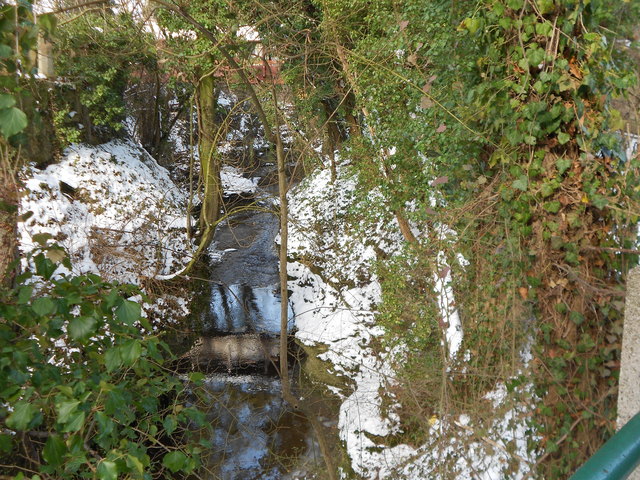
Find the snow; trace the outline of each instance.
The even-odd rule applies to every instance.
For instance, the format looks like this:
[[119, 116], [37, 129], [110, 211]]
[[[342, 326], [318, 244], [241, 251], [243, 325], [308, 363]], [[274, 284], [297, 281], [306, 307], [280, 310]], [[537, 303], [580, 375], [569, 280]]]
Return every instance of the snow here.
[[68, 250], [76, 273], [98, 273], [110, 280], [139, 283], [142, 278], [166, 274], [182, 267], [190, 256], [184, 233], [186, 196], [172, 182], [166, 170], [161, 167], [141, 148], [130, 141], [114, 141], [98, 146], [74, 145], [65, 150], [60, 162], [41, 171], [31, 166], [24, 173], [25, 196], [21, 203], [21, 213], [32, 211], [34, 216], [19, 225], [22, 252], [27, 253], [38, 245], [32, 240], [35, 234], [48, 233], [59, 244]]
[[[371, 347], [372, 340], [385, 332], [376, 323], [376, 306], [381, 300], [380, 285], [372, 271], [376, 247], [391, 255], [399, 253], [402, 239], [396, 222], [380, 212], [378, 221], [355, 232], [343, 218], [353, 208], [358, 181], [341, 165], [336, 182], [332, 184], [329, 169], [321, 170], [304, 180], [290, 196], [289, 257], [302, 259], [288, 264], [290, 298], [298, 331], [295, 336], [306, 345], [322, 344], [328, 347], [317, 357], [327, 362], [327, 368], [333, 375], [348, 377], [354, 385], [353, 391], [338, 391], [342, 402], [339, 414], [340, 437], [350, 458], [352, 470], [364, 478], [433, 479], [504, 478], [510, 468], [509, 478], [526, 479], [533, 463], [527, 448], [527, 440], [532, 438], [525, 419], [532, 412], [533, 402], [515, 401], [503, 385], [497, 385], [495, 391], [487, 394], [492, 403], [490, 411], [501, 412], [485, 425], [474, 425], [469, 416], [432, 418], [430, 440], [419, 448], [403, 444], [388, 446], [384, 438], [403, 431], [396, 411], [397, 403], [388, 390], [396, 382], [393, 365], [401, 361], [407, 353], [401, 344], [380, 354]], [[462, 331], [460, 314], [455, 307], [452, 272], [444, 251], [439, 251], [434, 260], [437, 272], [432, 279], [437, 303], [446, 327], [446, 340], [452, 361], [462, 345]], [[436, 237], [441, 241], [454, 242], [456, 234], [445, 226], [436, 226]], [[457, 253], [454, 258], [463, 269], [469, 262]], [[379, 194], [373, 191], [368, 194], [373, 206], [379, 198]], [[416, 233], [426, 238], [416, 226]], [[449, 469], [442, 469], [444, 461]]]

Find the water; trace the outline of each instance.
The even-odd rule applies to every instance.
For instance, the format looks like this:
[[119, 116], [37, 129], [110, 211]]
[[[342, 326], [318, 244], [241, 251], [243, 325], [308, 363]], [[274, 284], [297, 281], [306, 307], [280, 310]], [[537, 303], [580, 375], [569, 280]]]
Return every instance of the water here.
[[[217, 229], [214, 239], [215, 249], [226, 252], [220, 262], [209, 265], [204, 276], [210, 280], [201, 285], [199, 322], [195, 328], [200, 336], [186, 356], [191, 359], [191, 368], [207, 373], [204, 387], [209, 400], [204, 407], [212, 427], [210, 452], [204, 456], [205, 471], [200, 473], [201, 478], [230, 480], [320, 478], [323, 464], [315, 432], [308, 419], [298, 411], [293, 410], [282, 400], [281, 383], [277, 374], [281, 303], [279, 287], [278, 260], [274, 239], [279, 229], [277, 216], [262, 212], [244, 212], [231, 218]], [[300, 364], [294, 362], [290, 377], [293, 388], [308, 399], [314, 396], [306, 386], [302, 387]], [[335, 409], [332, 415], [324, 411], [325, 427], [336, 429]], [[318, 411], [327, 410], [329, 403], [317, 396]], [[294, 314], [289, 306], [288, 325], [289, 332], [294, 328]]]
[[[228, 333], [266, 333], [274, 335], [278, 335], [280, 331], [281, 302], [277, 284], [265, 287], [255, 287], [245, 284], [236, 284], [227, 286], [220, 284], [211, 284], [209, 308], [203, 320], [204, 329]], [[289, 305], [288, 324], [289, 332], [293, 327], [293, 313]]]
[[299, 413], [291, 410], [282, 399], [279, 379], [257, 375], [230, 377], [222, 375], [215, 375], [207, 378], [205, 385], [214, 400], [208, 413], [213, 430], [211, 439], [213, 447], [205, 461], [213, 478], [220, 478], [225, 480], [248, 479], [281, 479], [297, 468], [304, 459], [315, 460], [319, 455], [313, 432], [306, 418]]

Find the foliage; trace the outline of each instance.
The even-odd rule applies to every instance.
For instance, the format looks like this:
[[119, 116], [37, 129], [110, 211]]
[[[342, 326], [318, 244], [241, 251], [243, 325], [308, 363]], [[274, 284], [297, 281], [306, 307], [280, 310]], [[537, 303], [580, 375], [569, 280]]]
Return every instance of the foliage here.
[[[108, 9], [97, 13], [86, 13], [73, 21], [67, 22], [58, 28], [55, 36], [56, 56], [56, 73], [67, 82], [58, 87], [54, 119], [60, 137], [66, 143], [78, 140], [79, 121], [88, 123], [83, 126], [90, 141], [94, 135], [105, 138], [122, 130], [125, 117], [124, 93], [129, 83], [135, 82], [136, 75], [146, 68], [157, 69], [152, 38], [142, 32], [129, 13], [111, 13]], [[81, 113], [77, 118], [73, 112]]]
[[[30, 4], [25, 2], [19, 2], [15, 5], [4, 5], [0, 7], [0, 133], [4, 139], [16, 144], [24, 140], [19, 136], [26, 128], [28, 124], [27, 114], [23, 111], [22, 96], [28, 95], [25, 85], [33, 72], [30, 55], [36, 46], [38, 31], [38, 27], [33, 22], [33, 17]], [[43, 16], [44, 20], [40, 26], [44, 34], [50, 32], [53, 27], [50, 16]]]
[[[470, 2], [318, 2], [324, 39], [336, 46], [336, 58], [366, 120], [369, 147], [356, 157], [365, 184], [378, 187], [400, 223], [404, 215], [428, 233], [410, 242], [415, 256], [429, 255], [443, 247], [435, 234], [443, 224], [455, 226], [460, 234], [457, 245], [474, 264], [475, 284], [466, 283], [460, 304], [467, 317], [465, 347], [479, 357], [471, 361], [479, 378], [505, 378], [513, 370], [517, 348], [498, 348], [502, 330], [513, 342], [527, 336], [527, 316], [535, 313], [539, 349], [535, 365], [537, 393], [543, 398], [536, 426], [544, 439], [537, 448], [545, 464], [540, 474], [550, 479], [566, 476], [603, 442], [613, 424], [621, 315], [620, 284], [638, 256], [615, 253], [634, 249], [638, 182], [636, 160], [627, 158], [621, 146], [619, 114], [610, 108], [609, 99], [622, 93], [635, 81], [617, 47], [622, 38], [615, 30], [629, 31], [625, 22], [613, 23], [635, 8], [627, 2], [498, 0]], [[401, 324], [412, 311], [428, 310], [428, 296], [413, 292], [412, 301], [402, 298], [413, 291], [405, 285], [419, 285], [423, 270], [414, 271], [415, 262], [406, 262], [405, 271], [382, 277], [387, 325]], [[433, 341], [429, 318], [424, 318], [423, 345]], [[408, 345], [417, 344], [412, 327], [406, 333]], [[463, 395], [469, 394], [466, 380], [457, 385]], [[497, 305], [490, 292], [501, 295], [503, 304]], [[476, 387], [479, 393], [488, 385], [481, 380]]]
[[73, 276], [58, 273], [59, 262], [70, 268], [64, 250], [52, 245], [32, 257], [36, 272], [28, 271], [20, 275], [18, 288], [3, 291], [0, 307], [0, 458], [14, 466], [13, 474], [37, 472], [44, 478], [66, 479], [91, 477], [99, 479], [176, 477], [193, 471], [198, 466], [201, 447], [188, 441], [204, 421], [204, 415], [194, 407], [188, 406], [184, 384], [167, 369], [171, 355], [166, 344], [153, 334], [148, 322], [141, 314], [140, 304], [132, 298], [140, 294], [135, 286], [111, 284], [92, 274]]

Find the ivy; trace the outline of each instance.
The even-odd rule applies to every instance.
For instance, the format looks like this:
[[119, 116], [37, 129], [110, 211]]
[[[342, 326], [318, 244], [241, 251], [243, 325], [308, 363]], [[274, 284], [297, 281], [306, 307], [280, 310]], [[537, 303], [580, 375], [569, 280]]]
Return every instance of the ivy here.
[[[48, 259], [47, 252], [57, 252], [53, 256], [60, 259], [58, 247], [52, 247], [36, 254], [33, 260], [40, 273], [28, 271], [19, 276], [20, 288], [1, 291], [0, 316], [4, 319], [0, 326], [0, 458], [5, 465], [14, 465], [13, 475], [35, 470], [50, 478], [66, 479], [83, 478], [148, 478], [152, 476], [188, 474], [198, 468], [200, 451], [192, 437], [206, 420], [192, 405], [188, 407], [184, 383], [168, 372], [168, 347], [156, 336], [149, 336], [152, 327], [142, 315], [139, 304], [128, 298], [140, 294], [136, 287], [109, 283], [94, 275], [70, 276], [56, 272], [59, 264]], [[40, 452], [42, 463], [32, 463], [27, 460], [33, 452]], [[66, 257], [60, 260], [70, 266]]]

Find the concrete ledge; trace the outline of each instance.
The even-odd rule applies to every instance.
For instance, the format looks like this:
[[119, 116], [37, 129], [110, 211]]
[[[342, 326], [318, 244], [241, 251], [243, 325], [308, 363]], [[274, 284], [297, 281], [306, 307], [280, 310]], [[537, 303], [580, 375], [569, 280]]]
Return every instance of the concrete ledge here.
[[[640, 412], [640, 267], [636, 267], [629, 272], [627, 279], [621, 360], [621, 366], [619, 384], [617, 429], [622, 428], [636, 413]], [[631, 480], [640, 480], [640, 468], [627, 477]]]

